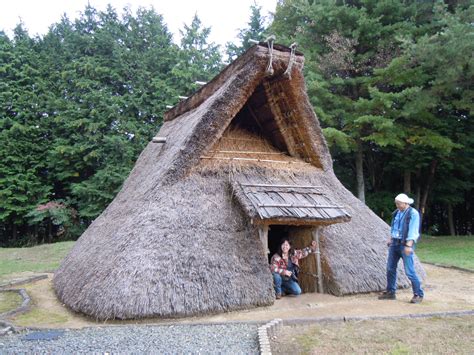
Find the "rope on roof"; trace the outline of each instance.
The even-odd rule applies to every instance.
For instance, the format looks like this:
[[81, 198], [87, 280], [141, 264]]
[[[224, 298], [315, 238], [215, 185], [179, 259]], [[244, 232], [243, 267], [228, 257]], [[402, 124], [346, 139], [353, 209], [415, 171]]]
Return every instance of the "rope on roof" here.
[[284, 71], [284, 76], [288, 76], [288, 77], [291, 81], [291, 73], [292, 67], [295, 61], [295, 53], [297, 45], [297, 43], [295, 42], [290, 45], [291, 50], [289, 62], [288, 66], [285, 72]]
[[272, 65], [273, 57], [273, 42], [274, 42], [276, 38], [274, 35], [270, 35], [265, 41], [267, 43], [270, 56], [268, 65], [266, 69], [266, 73], [268, 76], [272, 76], [274, 74], [274, 70]]

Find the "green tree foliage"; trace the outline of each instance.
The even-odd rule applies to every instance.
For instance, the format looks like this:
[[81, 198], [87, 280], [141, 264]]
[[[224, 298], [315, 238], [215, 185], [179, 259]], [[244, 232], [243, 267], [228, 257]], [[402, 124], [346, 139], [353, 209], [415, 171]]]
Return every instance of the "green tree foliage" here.
[[[152, 9], [140, 9], [134, 14], [128, 8], [120, 15], [110, 6], [102, 12], [88, 5], [76, 21], [64, 17], [43, 37], [30, 38], [20, 23], [11, 39], [0, 31], [0, 245], [21, 245], [76, 237], [112, 200], [142, 150], [159, 128], [166, 106], [176, 104], [179, 95], [187, 96], [197, 89], [196, 81], [209, 81], [222, 69], [222, 60], [218, 45], [207, 42], [210, 31], [196, 15], [190, 24], [183, 27], [181, 43], [175, 45], [162, 17]], [[325, 0], [280, 0], [269, 33], [276, 34], [278, 43], [287, 44], [297, 41], [305, 56], [305, 74], [309, 96], [321, 121], [333, 155], [335, 172], [343, 183], [363, 198], [382, 218], [389, 218], [394, 195], [402, 191], [415, 195], [419, 207], [426, 207], [424, 220], [434, 233], [472, 233], [474, 187], [473, 70], [472, 66], [474, 9], [470, 0], [424, 2], [420, 1], [369, 0], [355, 1]], [[227, 45], [227, 54], [233, 58], [251, 46], [249, 39], [263, 40], [266, 36], [264, 20], [256, 3], [251, 9], [249, 24], [239, 32], [240, 45]]]
[[[280, 41], [290, 43], [296, 40], [306, 57], [305, 71], [309, 96], [322, 123], [325, 136], [332, 149], [336, 172], [347, 186], [357, 192], [359, 197], [364, 200], [366, 190], [375, 197], [367, 199], [368, 204], [378, 201], [373, 207], [382, 213], [380, 196], [390, 196], [402, 190], [409, 193], [416, 193], [418, 207], [428, 207], [432, 190], [439, 187], [441, 177], [436, 174], [441, 170], [446, 171], [449, 162], [470, 147], [468, 142], [472, 136], [472, 127], [469, 118], [471, 114], [472, 57], [465, 53], [472, 53], [472, 6], [466, 1], [447, 2], [393, 1], [376, 1], [284, 0], [279, 2], [271, 29]], [[473, 190], [471, 184], [455, 184], [457, 174], [465, 177], [471, 162], [466, 162], [464, 167], [459, 169], [452, 165], [449, 172], [457, 191], [449, 189], [464, 201], [463, 195]], [[460, 132], [464, 132], [465, 138], [460, 138]]]
[[[322, 122], [330, 128], [324, 130], [330, 144], [338, 144], [340, 149], [353, 152], [359, 199], [365, 200], [364, 157], [371, 149], [370, 144], [374, 143], [379, 146], [399, 146], [403, 144], [388, 113], [393, 98], [388, 98], [378, 93], [377, 89], [371, 86], [374, 70], [385, 66], [400, 53], [400, 46], [397, 42], [397, 36], [412, 36], [422, 28], [430, 27], [424, 17], [426, 6], [418, 2], [369, 0], [363, 1], [320, 1], [293, 0], [279, 2], [272, 29], [292, 41], [296, 39], [309, 59], [307, 66], [308, 90], [313, 103]], [[399, 95], [410, 95], [409, 91]]]
[[185, 96], [191, 94], [198, 87], [195, 81], [206, 82], [210, 80], [219, 73], [222, 67], [222, 61], [219, 46], [214, 43], [208, 43], [208, 39], [211, 29], [203, 26], [201, 21], [196, 13], [190, 25], [185, 24], [183, 30], [180, 30], [181, 38], [180, 50], [178, 53], [178, 60], [171, 72], [173, 77], [174, 86], [180, 89], [180, 95]]
[[71, 22], [66, 16], [52, 26], [44, 37], [30, 38], [21, 25], [16, 29], [14, 38], [10, 40], [4, 33], [0, 33], [0, 141], [0, 245], [18, 245], [78, 236], [79, 232], [106, 207], [117, 193], [139, 154], [159, 128], [166, 106], [175, 103], [178, 96], [191, 89], [195, 80], [210, 80], [222, 66], [218, 46], [206, 43], [210, 29], [204, 27], [196, 16], [190, 27], [186, 27], [181, 47], [174, 44], [162, 17], [152, 9], [139, 9], [135, 14], [126, 8], [120, 16], [110, 5], [105, 11], [99, 11], [88, 5], [79, 18]]
[[14, 37], [11, 42], [4, 33], [0, 33], [0, 101], [1, 107], [0, 126], [0, 212], [1, 231], [8, 241], [14, 242], [18, 236], [28, 231], [28, 227], [24, 220], [24, 216], [39, 203], [46, 201], [51, 193], [51, 188], [48, 184], [44, 184], [44, 178], [47, 174], [47, 153], [51, 140], [46, 121], [48, 121], [45, 104], [50, 95], [41, 68], [36, 59], [35, 41], [31, 40], [23, 26], [19, 24], [14, 31]]
[[250, 41], [252, 40], [259, 41], [263, 41], [267, 35], [267, 29], [265, 24], [266, 20], [264, 16], [262, 16], [261, 11], [261, 7], [254, 3], [250, 8], [251, 13], [249, 21], [246, 28], [240, 29], [237, 37], [241, 43], [237, 44], [230, 42], [226, 43], [226, 53], [228, 57], [228, 63], [234, 60], [248, 49], [255, 44]]
[[[45, 37], [46, 49], [50, 60], [60, 66], [56, 74], [54, 125], [55, 141], [50, 153], [51, 171], [56, 177], [56, 187], [61, 198], [69, 197], [77, 206], [82, 218], [94, 218], [102, 211], [115, 195], [133, 165], [135, 159], [157, 129], [169, 97], [175, 95], [168, 75], [174, 63], [176, 49], [171, 41], [171, 36], [163, 22], [162, 17], [150, 10], [139, 9], [135, 17], [127, 10], [121, 20], [110, 6], [106, 12], [99, 12], [89, 6], [74, 24], [65, 19]], [[50, 47], [62, 42], [62, 48], [51, 53]]]
[[[44, 234], [46, 240], [42, 240], [50, 243], [53, 239], [53, 233], [65, 240], [75, 236], [83, 230], [79, 224], [77, 212], [75, 209], [69, 207], [61, 201], [51, 201], [49, 202], [38, 206], [27, 214], [26, 217], [29, 218], [29, 224], [35, 226], [46, 224], [47, 230]], [[40, 241], [37, 240], [32, 240], [27, 244], [33, 244]]]
[[[434, 21], [440, 24], [440, 28], [435, 34], [426, 34], [417, 40], [405, 43], [403, 54], [377, 73], [376, 81], [389, 90], [388, 95], [408, 90], [412, 92], [411, 96], [399, 102], [398, 111], [399, 120], [396, 124], [402, 126], [406, 131], [404, 149], [394, 153], [400, 168], [420, 175], [423, 171], [429, 171], [428, 184], [420, 196], [419, 206], [423, 209], [427, 206], [428, 192], [433, 191], [432, 201], [438, 211], [447, 205], [450, 211], [453, 205], [463, 206], [465, 211], [465, 197], [473, 188], [474, 149], [472, 116], [474, 107], [473, 100], [474, 67], [471, 56], [465, 54], [474, 52], [474, 29], [472, 25], [474, 18], [474, 8], [466, 9], [458, 8], [456, 13], [450, 13], [445, 6], [439, 4], [434, 10]], [[451, 233], [455, 232], [453, 215], [445, 215], [433, 224], [435, 229], [439, 229], [438, 223], [448, 227]], [[457, 223], [459, 232], [466, 233], [469, 229], [465, 223]], [[442, 183], [436, 183], [435, 174]]]

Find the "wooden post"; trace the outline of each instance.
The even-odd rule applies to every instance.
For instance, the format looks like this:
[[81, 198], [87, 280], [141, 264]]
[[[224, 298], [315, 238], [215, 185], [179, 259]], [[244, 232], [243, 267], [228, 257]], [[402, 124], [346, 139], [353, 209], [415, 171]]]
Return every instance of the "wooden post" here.
[[166, 139], [167, 141], [166, 137], [153, 137], [152, 142], [155, 143], [166, 143]]
[[317, 275], [316, 279], [318, 287], [318, 293], [324, 293], [323, 287], [322, 272], [321, 267], [320, 248], [319, 231], [319, 227], [315, 227], [312, 232], [313, 240], [316, 241], [316, 249], [315, 253], [317, 270]]
[[263, 248], [265, 257], [268, 257], [269, 252], [268, 245], [268, 232], [269, 226], [265, 224], [263, 225], [261, 225], [258, 227], [259, 235]]

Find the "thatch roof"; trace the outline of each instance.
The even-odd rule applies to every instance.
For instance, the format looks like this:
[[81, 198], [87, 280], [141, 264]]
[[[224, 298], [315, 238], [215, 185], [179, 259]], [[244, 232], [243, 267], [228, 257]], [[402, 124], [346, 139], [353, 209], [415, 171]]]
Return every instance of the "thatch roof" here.
[[[272, 304], [274, 300], [272, 281], [267, 258], [257, 231], [259, 223], [303, 225], [322, 225], [322, 256], [325, 289], [336, 295], [379, 290], [385, 286], [385, 267], [386, 249], [384, 242], [390, 228], [362, 203], [343, 187], [334, 174], [330, 155], [318, 122], [308, 99], [302, 73], [304, 57], [296, 52], [290, 76], [284, 74], [292, 57], [288, 48], [277, 45], [271, 56], [267, 46], [255, 45], [194, 95], [167, 112], [159, 136], [166, 137], [166, 143], [150, 143], [144, 150], [116, 198], [82, 235], [55, 274], [54, 287], [60, 300], [73, 310], [98, 318], [176, 317], [227, 311]], [[270, 57], [274, 74], [267, 73]], [[294, 206], [263, 206], [273, 204]], [[407, 285], [406, 279], [402, 279], [401, 285]]]

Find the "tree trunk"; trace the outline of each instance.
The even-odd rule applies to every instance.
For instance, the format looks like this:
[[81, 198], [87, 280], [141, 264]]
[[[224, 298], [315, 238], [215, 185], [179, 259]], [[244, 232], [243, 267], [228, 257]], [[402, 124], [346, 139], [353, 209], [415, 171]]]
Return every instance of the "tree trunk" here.
[[431, 163], [425, 189], [422, 195], [422, 197], [420, 203], [420, 210], [423, 215], [425, 213], [426, 205], [430, 190], [433, 182], [436, 169], [437, 165], [437, 160], [433, 159]]
[[355, 166], [356, 164], [356, 171], [357, 191], [358, 197], [361, 201], [365, 203], [365, 186], [364, 182], [363, 161], [363, 153], [361, 145], [360, 144], [356, 153]]
[[453, 211], [452, 204], [448, 204], [448, 218], [449, 232], [451, 236], [455, 236], [456, 235], [455, 230], [453, 215]]
[[17, 238], [17, 226], [14, 222], [12, 225], [12, 239], [14, 243], [16, 242]]
[[411, 172], [407, 170], [405, 170], [404, 173], [404, 187], [403, 189], [405, 194], [411, 194]]
[[52, 241], [52, 223], [51, 218], [49, 218], [48, 223], [48, 234], [47, 243], [51, 243]]
[[35, 224], [34, 227], [34, 237], [35, 243], [36, 245], [40, 244], [38, 231], [39, 230], [38, 225], [39, 224]]
[[417, 183], [416, 187], [415, 206], [419, 211], [420, 209], [421, 191], [421, 184], [422, 186], [421, 179], [421, 169], [418, 169], [416, 173], [416, 179]]

